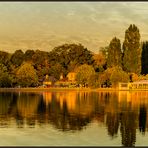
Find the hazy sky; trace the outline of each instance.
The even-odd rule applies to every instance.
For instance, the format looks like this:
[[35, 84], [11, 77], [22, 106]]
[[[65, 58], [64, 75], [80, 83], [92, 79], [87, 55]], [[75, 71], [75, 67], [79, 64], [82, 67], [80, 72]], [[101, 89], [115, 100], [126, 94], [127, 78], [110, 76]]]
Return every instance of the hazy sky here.
[[49, 51], [53, 49], [53, 47], [58, 46], [65, 43], [81, 43], [90, 50], [97, 52], [101, 46], [102, 47], [107, 46], [113, 37], [117, 36], [123, 43], [125, 31], [129, 26], [131, 24], [135, 24], [139, 28], [141, 36], [141, 40], [148, 40], [148, 2], [0, 2], [0, 50], [4, 50], [9, 52], [13, 52], [17, 49], [23, 49], [24, 51], [27, 49], [37, 49]]

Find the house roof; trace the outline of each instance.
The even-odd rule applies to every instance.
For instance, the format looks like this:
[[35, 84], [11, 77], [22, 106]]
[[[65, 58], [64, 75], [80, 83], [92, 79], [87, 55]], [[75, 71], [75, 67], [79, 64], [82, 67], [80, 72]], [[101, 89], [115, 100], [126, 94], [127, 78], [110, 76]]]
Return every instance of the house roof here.
[[45, 78], [44, 82], [49, 82], [47, 81], [55, 82], [56, 80], [57, 79], [53, 76], [49, 76], [48, 79]]
[[148, 84], [148, 80], [141, 80], [139, 81], [132, 82], [135, 84]]

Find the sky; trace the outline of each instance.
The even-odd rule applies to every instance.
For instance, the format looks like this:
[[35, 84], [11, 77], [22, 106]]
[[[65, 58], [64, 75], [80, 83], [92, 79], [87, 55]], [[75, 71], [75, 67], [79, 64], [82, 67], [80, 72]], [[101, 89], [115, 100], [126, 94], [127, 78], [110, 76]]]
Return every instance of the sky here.
[[125, 31], [129, 26], [131, 24], [135, 24], [139, 28], [141, 36], [141, 41], [148, 40], [148, 2], [84, 2], [79, 2], [0, 2], [0, 50], [9, 52], [13, 52], [18, 49], [22, 49], [24, 52], [28, 49], [37, 49], [47, 51], [51, 51], [54, 47], [59, 46], [66, 43], [80, 43], [89, 50], [97, 53], [101, 47], [105, 47], [108, 46], [111, 40], [115, 36], [120, 39], [121, 43], [124, 41]]

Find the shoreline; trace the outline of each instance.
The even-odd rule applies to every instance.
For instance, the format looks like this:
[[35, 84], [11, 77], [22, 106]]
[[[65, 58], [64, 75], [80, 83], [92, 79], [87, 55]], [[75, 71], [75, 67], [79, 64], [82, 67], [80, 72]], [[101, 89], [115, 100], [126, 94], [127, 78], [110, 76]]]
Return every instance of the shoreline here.
[[111, 91], [148, 91], [148, 89], [130, 89], [132, 90], [127, 89], [123, 90], [119, 90], [118, 88], [94, 88], [96, 89], [90, 88], [63, 88], [57, 87], [59, 88], [55, 87], [45, 88], [39, 88], [30, 87], [26, 88], [0, 88], [0, 92], [5, 91], [9, 91], [24, 92], [43, 92], [47, 91], [45, 92], [50, 91], [48, 92], [53, 91], [93, 91], [97, 92], [101, 91], [103, 92], [108, 91], [106, 92]]
[[35, 92], [39, 91], [37, 92], [44, 91], [117, 91], [117, 89], [109, 88], [99, 88], [95, 89], [89, 88], [63, 88], [57, 87], [59, 88], [54, 87], [46, 88], [36, 88], [30, 87], [28, 88], [0, 88], [0, 92], [3, 91], [19, 91], [23, 92], [24, 91], [31, 92], [35, 91]]

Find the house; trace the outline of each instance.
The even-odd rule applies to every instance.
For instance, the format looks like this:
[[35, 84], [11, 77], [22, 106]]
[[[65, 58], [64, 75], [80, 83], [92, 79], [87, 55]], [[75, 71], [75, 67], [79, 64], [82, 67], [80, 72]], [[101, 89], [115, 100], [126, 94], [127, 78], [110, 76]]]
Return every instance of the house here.
[[60, 80], [55, 83], [56, 86], [59, 87], [75, 87], [76, 83], [75, 79], [76, 77], [76, 73], [74, 72], [70, 72], [70, 74], [69, 72], [65, 78], [64, 78], [62, 74], [61, 73]]
[[68, 80], [69, 81], [70, 81], [74, 82], [76, 79], [76, 73], [74, 72], [69, 72], [67, 76]]
[[147, 91], [148, 87], [148, 80], [139, 80], [141, 81], [137, 81], [129, 83], [119, 83], [119, 90], [131, 90], [131, 89], [135, 90], [144, 89], [145, 90], [146, 89]]
[[49, 87], [53, 86], [56, 81], [56, 80], [53, 76], [49, 76], [47, 75], [46, 74], [45, 79], [43, 82], [43, 86], [45, 87]]
[[68, 81], [66, 77], [65, 79], [62, 73], [60, 76], [60, 80], [58, 80], [55, 84], [56, 87], [67, 87], [68, 86], [67, 81]]
[[140, 80], [142, 81], [138, 81], [131, 83], [132, 90], [133, 89], [148, 89], [148, 80]]

